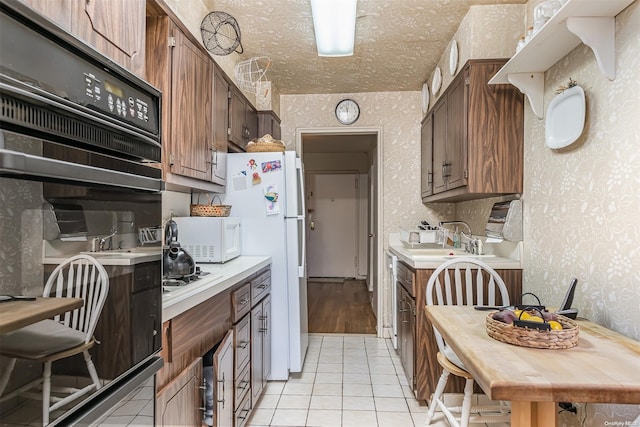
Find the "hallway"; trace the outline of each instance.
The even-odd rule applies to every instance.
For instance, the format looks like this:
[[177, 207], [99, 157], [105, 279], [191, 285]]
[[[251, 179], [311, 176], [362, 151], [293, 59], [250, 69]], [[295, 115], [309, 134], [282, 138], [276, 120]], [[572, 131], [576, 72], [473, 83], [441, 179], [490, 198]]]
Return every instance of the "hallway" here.
[[368, 334], [376, 334], [376, 320], [370, 302], [370, 295], [364, 280], [346, 279], [337, 278], [316, 280], [308, 278], [308, 307], [309, 333]]

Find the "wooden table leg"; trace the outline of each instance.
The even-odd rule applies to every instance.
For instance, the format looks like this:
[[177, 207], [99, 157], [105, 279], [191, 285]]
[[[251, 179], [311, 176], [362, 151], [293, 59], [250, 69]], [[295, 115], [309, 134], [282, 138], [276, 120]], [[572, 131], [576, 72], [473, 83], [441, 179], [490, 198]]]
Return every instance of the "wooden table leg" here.
[[555, 427], [557, 424], [556, 402], [531, 402], [511, 401], [511, 427]]

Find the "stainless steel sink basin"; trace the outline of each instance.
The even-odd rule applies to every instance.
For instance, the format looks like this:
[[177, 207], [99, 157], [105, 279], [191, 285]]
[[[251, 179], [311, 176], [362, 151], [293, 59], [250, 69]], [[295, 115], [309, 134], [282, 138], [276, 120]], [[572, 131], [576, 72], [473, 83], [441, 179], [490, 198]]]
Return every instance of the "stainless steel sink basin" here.
[[412, 248], [406, 250], [413, 255], [424, 256], [461, 256], [467, 254], [463, 251], [458, 250], [454, 250], [447, 248]]
[[418, 248], [404, 248], [414, 259], [419, 258], [419, 259], [428, 258], [440, 258], [444, 257], [448, 258], [453, 257], [470, 257], [475, 258], [494, 257], [495, 255], [491, 254], [479, 255], [471, 254], [459, 249], [446, 248], [438, 247], [430, 247], [428, 248], [422, 247]]

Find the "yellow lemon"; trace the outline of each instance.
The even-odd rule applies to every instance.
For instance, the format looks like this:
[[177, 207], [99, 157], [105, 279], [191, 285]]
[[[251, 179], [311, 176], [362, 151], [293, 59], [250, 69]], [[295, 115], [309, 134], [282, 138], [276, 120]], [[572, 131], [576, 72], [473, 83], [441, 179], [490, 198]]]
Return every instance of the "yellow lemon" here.
[[521, 320], [528, 320], [532, 317], [529, 313], [525, 311], [520, 311], [522, 312], [517, 314], [520, 321]]
[[562, 330], [563, 328], [561, 324], [558, 322], [553, 320], [548, 322], [552, 330]]
[[543, 321], [543, 319], [541, 317], [537, 316], [529, 316], [527, 319], [527, 321], [533, 322], [537, 322], [542, 323]]

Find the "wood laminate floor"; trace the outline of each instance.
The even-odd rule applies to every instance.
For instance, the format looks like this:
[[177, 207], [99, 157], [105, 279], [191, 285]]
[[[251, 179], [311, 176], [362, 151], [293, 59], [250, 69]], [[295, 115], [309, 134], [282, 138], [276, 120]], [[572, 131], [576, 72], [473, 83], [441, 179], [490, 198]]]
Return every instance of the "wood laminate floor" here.
[[312, 277], [308, 281], [308, 299], [309, 333], [329, 333], [376, 334], [376, 320], [370, 302], [370, 295], [364, 280], [342, 279], [315, 281]]

